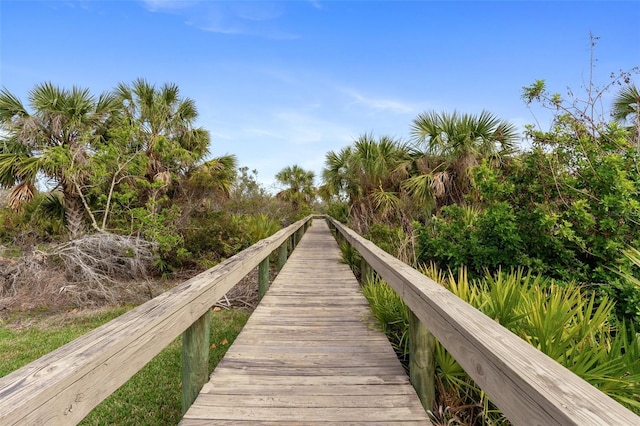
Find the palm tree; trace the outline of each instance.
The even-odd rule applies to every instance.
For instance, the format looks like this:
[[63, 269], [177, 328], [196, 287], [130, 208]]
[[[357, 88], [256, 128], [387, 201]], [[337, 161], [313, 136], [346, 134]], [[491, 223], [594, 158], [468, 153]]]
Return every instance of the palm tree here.
[[171, 182], [172, 174], [185, 172], [199, 162], [207, 155], [210, 138], [209, 133], [201, 127], [193, 127], [198, 115], [193, 99], [180, 97], [179, 88], [174, 84], [166, 84], [158, 88], [143, 79], [136, 79], [131, 86], [120, 83], [114, 92], [122, 107], [124, 124], [134, 127], [136, 135], [132, 148], [145, 151], [149, 161], [149, 168], [146, 174], [148, 181]]
[[213, 203], [227, 200], [230, 196], [231, 188], [236, 179], [237, 159], [234, 155], [224, 155], [226, 156], [217, 157], [207, 161], [187, 172], [181, 189], [184, 196], [186, 205], [194, 205], [198, 204], [203, 207], [211, 208]]
[[631, 128], [634, 135], [636, 146], [640, 146], [640, 93], [635, 85], [630, 84], [619, 91], [613, 103], [612, 111], [612, 115], [615, 120], [621, 123], [629, 122], [632, 126]]
[[277, 194], [277, 197], [291, 203], [294, 212], [297, 213], [301, 210], [302, 206], [307, 206], [312, 202], [316, 192], [314, 185], [315, 174], [311, 171], [308, 171], [296, 165], [286, 167], [276, 174], [276, 181], [288, 187]]
[[9, 202], [15, 209], [33, 197], [36, 180], [39, 174], [53, 181], [61, 191], [64, 203], [66, 223], [72, 239], [81, 233], [84, 221], [83, 208], [80, 192], [88, 175], [87, 165], [92, 149], [103, 140], [117, 106], [112, 95], [102, 94], [97, 99], [86, 89], [74, 87], [70, 90], [59, 88], [48, 82], [36, 86], [29, 94], [29, 105], [33, 111], [29, 112], [19, 99], [4, 88], [0, 92], [0, 126], [4, 132], [0, 146], [0, 185], [13, 188]]
[[370, 223], [378, 219], [387, 218], [401, 214], [402, 195], [400, 191], [399, 183], [405, 178], [405, 171], [400, 167], [410, 159], [410, 148], [405, 144], [385, 136], [377, 140], [371, 135], [366, 134], [360, 136], [352, 146], [344, 148], [338, 153], [331, 151], [326, 155], [325, 166], [323, 177], [325, 191], [347, 200], [349, 207], [349, 214], [352, 221], [351, 226], [357, 231], [363, 233], [368, 229]]
[[411, 129], [412, 136], [417, 145], [425, 147], [424, 156], [431, 157], [431, 161], [438, 160], [436, 166], [430, 172], [429, 181], [433, 192], [442, 204], [460, 203], [470, 188], [470, 179], [468, 175], [470, 168], [478, 164], [480, 159], [487, 158], [492, 164], [499, 165], [505, 157], [515, 152], [517, 134], [515, 126], [496, 117], [485, 110], [480, 115], [462, 114], [455, 111], [451, 114], [443, 113], [427, 112], [419, 115], [414, 119]]

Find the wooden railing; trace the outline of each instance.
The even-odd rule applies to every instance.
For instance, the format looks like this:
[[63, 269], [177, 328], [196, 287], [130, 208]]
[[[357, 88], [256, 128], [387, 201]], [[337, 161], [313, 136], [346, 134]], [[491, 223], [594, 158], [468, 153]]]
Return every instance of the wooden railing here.
[[76, 424], [95, 407], [129, 379], [183, 332], [183, 412], [189, 407], [208, 378], [209, 316], [210, 308], [255, 267], [259, 266], [259, 295], [264, 294], [268, 285], [269, 256], [277, 250], [278, 268], [282, 267], [289, 252], [299, 241], [311, 220], [310, 215], [214, 267], [18, 370], [0, 379], [0, 426], [19, 425]]
[[432, 398], [433, 386], [424, 383], [433, 372], [428, 345], [432, 344], [429, 332], [435, 336], [471, 377], [489, 396], [514, 425], [625, 425], [640, 425], [639, 417], [493, 320], [463, 301], [440, 285], [382, 250], [350, 229], [331, 218], [326, 218], [339, 240], [343, 240], [356, 249], [369, 267], [390, 285], [409, 307], [416, 321], [410, 321], [410, 335], [424, 344], [411, 343], [413, 353], [409, 356], [414, 359], [409, 368], [419, 370], [410, 372], [415, 388], [423, 400]]

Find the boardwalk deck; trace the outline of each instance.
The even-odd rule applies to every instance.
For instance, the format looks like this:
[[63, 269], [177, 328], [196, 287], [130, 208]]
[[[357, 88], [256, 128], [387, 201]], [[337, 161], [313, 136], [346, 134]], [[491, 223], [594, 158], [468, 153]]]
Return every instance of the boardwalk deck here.
[[180, 423], [185, 426], [211, 424], [374, 424], [379, 423], [402, 424], [430, 424], [427, 415], [386, 337], [373, 327], [368, 306], [350, 269], [340, 262], [339, 249], [326, 224], [318, 219], [305, 235], [236, 340]]

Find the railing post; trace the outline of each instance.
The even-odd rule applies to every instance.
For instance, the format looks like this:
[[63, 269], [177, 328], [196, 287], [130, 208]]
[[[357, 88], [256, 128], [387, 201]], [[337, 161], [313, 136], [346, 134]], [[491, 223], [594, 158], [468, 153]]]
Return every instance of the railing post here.
[[278, 271], [280, 271], [283, 267], [287, 260], [288, 252], [288, 244], [286, 241], [279, 247], [278, 254]]
[[418, 395], [425, 410], [432, 411], [435, 398], [435, 360], [434, 356], [435, 346], [435, 338], [427, 328], [423, 325], [415, 314], [410, 309], [409, 314], [409, 369], [411, 382]]
[[269, 285], [269, 255], [259, 264], [258, 281], [258, 300], [260, 301], [263, 297], [268, 289]]
[[210, 338], [211, 310], [206, 310], [208, 311], [197, 320], [183, 333], [182, 368], [182, 413], [185, 413], [195, 400], [203, 386], [207, 382], [208, 376]]
[[360, 271], [360, 279], [362, 284], [366, 284], [372, 280], [373, 280], [374, 276], [374, 272], [370, 265], [368, 264], [364, 258], [361, 258]]

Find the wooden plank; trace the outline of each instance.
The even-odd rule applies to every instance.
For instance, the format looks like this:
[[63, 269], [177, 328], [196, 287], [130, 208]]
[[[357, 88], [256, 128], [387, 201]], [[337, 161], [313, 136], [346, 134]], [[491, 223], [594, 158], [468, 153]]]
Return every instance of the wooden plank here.
[[246, 395], [280, 395], [284, 396], [303, 395], [311, 398], [318, 395], [332, 395], [336, 396], [365, 395], [372, 397], [384, 398], [388, 395], [406, 395], [409, 401], [416, 398], [415, 392], [411, 386], [407, 386], [405, 383], [393, 385], [349, 385], [313, 386], [298, 384], [244, 384], [232, 383], [227, 385], [223, 388], [215, 385], [210, 381], [202, 387], [201, 396], [205, 394], [212, 394], [235, 395], [241, 396]]
[[388, 422], [394, 422], [399, 419], [416, 421], [420, 420], [424, 421], [424, 412], [421, 406], [417, 408], [412, 406], [380, 407], [351, 408], [347, 407], [334, 407], [329, 408], [303, 407], [299, 406], [294, 408], [288, 407], [251, 407], [239, 406], [211, 407], [197, 404], [185, 415], [184, 419], [223, 420], [234, 420], [282, 421], [297, 421], [303, 424], [311, 422], [338, 421], [346, 422], [353, 421]]
[[[243, 397], [243, 405], [247, 407], [271, 407], [294, 408], [298, 406], [305, 406], [309, 408], [330, 408], [335, 407], [337, 403], [336, 398], [340, 399], [339, 403], [342, 407], [351, 408], [391, 408], [403, 405], [407, 403], [407, 399], [405, 395], [387, 395], [382, 398], [372, 398], [371, 395], [316, 395], [312, 398], [307, 395], [247, 395]], [[232, 406], [237, 403], [238, 395], [209, 394], [205, 394], [201, 401], [201, 406], [212, 407], [221, 407]]]
[[335, 366], [355, 368], [360, 367], [364, 364], [374, 368], [385, 367], [395, 361], [393, 357], [383, 354], [374, 354], [362, 356], [342, 357], [331, 357], [324, 354], [313, 356], [288, 356], [284, 355], [278, 356], [262, 356], [259, 354], [242, 354], [241, 358], [230, 356], [224, 358], [224, 362], [229, 364], [219, 364], [221, 365], [234, 367], [236, 362], [241, 362], [243, 366], [250, 361], [253, 366], [260, 367], [264, 366], [275, 367], [309, 367], [313, 368], [322, 367], [337, 367]]
[[[216, 420], [214, 425], [221, 426], [229, 426], [246, 425], [257, 426], [262, 425], [271, 426], [275, 425], [280, 426], [301, 426], [301, 422], [297, 421], [273, 421], [251, 420]], [[370, 422], [352, 421], [344, 422], [346, 421], [324, 421], [320, 423], [324, 426], [330, 426], [334, 425], [339, 426], [370, 426], [375, 423]], [[186, 419], [180, 424], [188, 426], [211, 426], [211, 420], [195, 419]], [[393, 425], [406, 426], [424, 426], [424, 420], [420, 420], [418, 421], [396, 421], [392, 422]]]
[[639, 417], [493, 320], [472, 307], [424, 275], [383, 251], [351, 230], [332, 220], [332, 224], [358, 251], [374, 269], [403, 299], [407, 305], [514, 424], [573, 425], [640, 425]]
[[219, 424], [251, 422], [255, 424], [292, 422], [298, 424], [320, 423], [355, 424], [364, 422], [400, 424], [404, 421], [428, 424], [428, 417], [386, 337], [374, 325], [368, 305], [351, 270], [340, 262], [339, 250], [324, 222], [316, 222], [305, 234], [242, 331], [218, 366], [181, 423], [187, 425], [203, 421]]
[[320, 366], [316, 365], [312, 368], [308, 365], [272, 364], [262, 365], [251, 362], [236, 363], [222, 363], [223, 370], [218, 377], [225, 375], [229, 375], [282, 376], [289, 378], [293, 378], [297, 376], [355, 376], [362, 377], [379, 375], [383, 366], [385, 375], [405, 375], [404, 370], [399, 364], [391, 368], [386, 365], [380, 366], [356, 366], [349, 364], [343, 365], [336, 362], [331, 365]]

